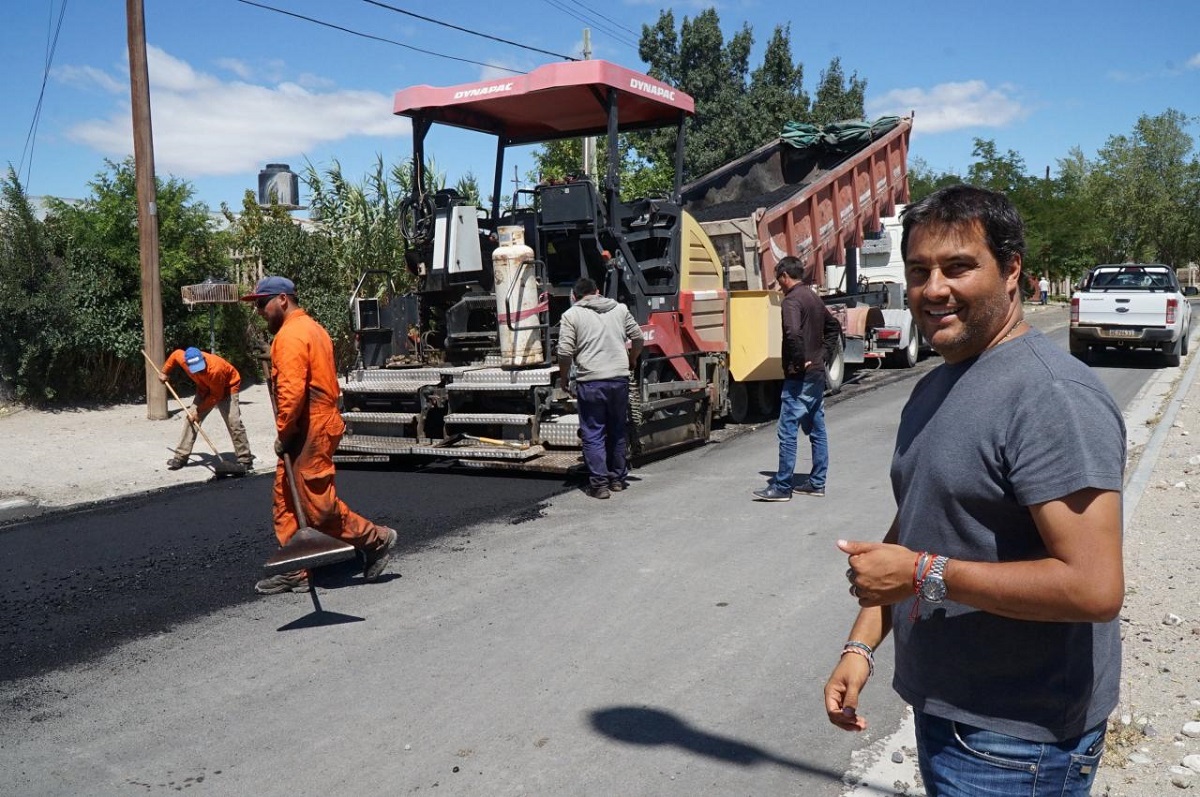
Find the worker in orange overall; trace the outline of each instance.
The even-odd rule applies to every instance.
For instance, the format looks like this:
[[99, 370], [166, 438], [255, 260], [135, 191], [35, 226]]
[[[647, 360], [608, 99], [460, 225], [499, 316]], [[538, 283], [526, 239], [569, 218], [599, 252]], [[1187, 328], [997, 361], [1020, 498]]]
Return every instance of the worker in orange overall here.
[[[276, 414], [277, 437], [274, 450], [280, 459], [274, 484], [273, 504], [274, 530], [281, 546], [286, 545], [299, 527], [283, 459], [285, 454], [291, 458], [303, 512], [310, 526], [350, 544], [363, 553], [365, 581], [376, 581], [385, 569], [397, 539], [397, 531], [372, 522], [350, 510], [336, 495], [333, 455], [346, 428], [338, 408], [339, 392], [332, 342], [326, 330], [300, 307], [292, 280], [272, 275], [259, 281], [253, 293], [241, 298], [252, 302], [274, 336], [271, 348], [271, 386]], [[309, 590], [308, 574], [302, 570], [261, 579], [254, 587], [260, 595]]]
[[239, 464], [248, 469], [253, 466], [254, 457], [249, 446], [247, 434], [241, 418], [238, 396], [241, 382], [239, 373], [233, 365], [215, 354], [203, 352], [194, 346], [183, 350], [176, 350], [169, 356], [159, 374], [160, 381], [166, 384], [173, 369], [178, 367], [188, 375], [197, 387], [192, 407], [186, 410], [189, 421], [184, 428], [181, 440], [167, 466], [170, 470], [180, 469], [186, 464], [195, 443], [198, 427], [214, 408], [218, 409], [229, 432]]

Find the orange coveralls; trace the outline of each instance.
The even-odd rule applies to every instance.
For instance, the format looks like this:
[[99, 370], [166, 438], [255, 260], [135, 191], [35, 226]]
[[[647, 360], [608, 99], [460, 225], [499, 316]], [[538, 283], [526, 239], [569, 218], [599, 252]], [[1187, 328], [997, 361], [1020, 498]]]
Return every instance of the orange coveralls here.
[[176, 349], [167, 359], [162, 369], [162, 373], [169, 375], [176, 366], [196, 384], [198, 401], [196, 408], [197, 414], [202, 416], [213, 409], [218, 402], [239, 392], [241, 382], [239, 373], [233, 365], [217, 355], [206, 352], [202, 352], [206, 365], [205, 369], [197, 373], [190, 373], [185, 362], [185, 352], [181, 349]]
[[[275, 394], [277, 435], [293, 453], [293, 466], [303, 510], [309, 525], [360, 549], [377, 550], [387, 542], [387, 535], [380, 527], [349, 509], [336, 495], [333, 455], [346, 428], [337, 407], [340, 390], [337, 380], [332, 342], [326, 330], [301, 309], [288, 315], [273, 340], [271, 350], [272, 383]], [[273, 497], [274, 529], [281, 546], [286, 544], [299, 527], [282, 457], [277, 466]]]
[[[176, 348], [166, 360], [161, 370], [164, 375], [169, 375], [176, 366], [192, 380], [196, 387], [192, 408], [201, 424], [214, 408], [218, 408], [229, 432], [238, 461], [248, 465], [255, 459], [251, 452], [246, 431], [241, 418], [238, 397], [241, 382], [240, 375], [235, 366], [217, 355], [207, 352], [201, 352], [207, 366], [201, 372], [191, 373], [186, 364], [184, 350]], [[186, 460], [193, 448], [197, 435], [196, 427], [186, 422], [181, 440], [175, 451], [175, 458]]]

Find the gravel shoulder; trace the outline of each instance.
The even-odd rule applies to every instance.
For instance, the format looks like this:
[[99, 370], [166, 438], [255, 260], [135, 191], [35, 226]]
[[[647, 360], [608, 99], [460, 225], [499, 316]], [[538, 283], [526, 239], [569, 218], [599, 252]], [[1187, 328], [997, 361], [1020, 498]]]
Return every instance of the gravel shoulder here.
[[1146, 478], [1132, 514], [1127, 511], [1125, 534], [1126, 598], [1122, 612], [1123, 660], [1121, 702], [1110, 722], [1109, 747], [1092, 793], [1112, 797], [1160, 797], [1185, 788], [1200, 788], [1200, 625], [1200, 565], [1197, 554], [1197, 520], [1200, 516], [1200, 380], [1196, 376], [1200, 362], [1193, 354], [1155, 436], [1160, 446], [1156, 458], [1134, 473], [1130, 481]]

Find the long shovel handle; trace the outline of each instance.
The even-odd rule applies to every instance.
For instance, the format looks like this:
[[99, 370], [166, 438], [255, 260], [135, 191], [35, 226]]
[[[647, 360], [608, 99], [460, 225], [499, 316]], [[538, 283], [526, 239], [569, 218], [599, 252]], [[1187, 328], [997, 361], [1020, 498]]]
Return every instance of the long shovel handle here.
[[[169, 381], [163, 382], [179, 404], [189, 422], [204, 439], [217, 457], [220, 458], [220, 454], [217, 448], [213, 442], [200, 426], [199, 422], [192, 420], [190, 411], [180, 397]], [[142, 352], [146, 359], [160, 376], [164, 376], [161, 370], [143, 349]]]
[[306, 518], [301, 502], [300, 496], [295, 478], [292, 462], [289, 454], [285, 453], [281, 454], [289, 487], [292, 495], [299, 526], [303, 528], [308, 526]]

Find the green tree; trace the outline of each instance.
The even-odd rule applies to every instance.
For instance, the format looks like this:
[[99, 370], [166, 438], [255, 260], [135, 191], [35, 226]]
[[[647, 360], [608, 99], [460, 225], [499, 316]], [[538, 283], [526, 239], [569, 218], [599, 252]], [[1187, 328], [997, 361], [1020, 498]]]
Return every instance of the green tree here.
[[[92, 195], [75, 205], [49, 199], [44, 231], [53, 257], [61, 260], [69, 277], [70, 312], [58, 319], [70, 344], [43, 362], [43, 378], [57, 400], [87, 399], [105, 401], [120, 400], [140, 396], [144, 390], [143, 332], [136, 181], [133, 159], [118, 162], [106, 161], [106, 167], [90, 184]], [[206, 205], [192, 202], [193, 190], [188, 183], [173, 178], [157, 181], [157, 212], [164, 339], [168, 348], [207, 343], [208, 333], [207, 315], [189, 313], [182, 300], [181, 286], [203, 282], [207, 277], [228, 278], [230, 264], [219, 236], [214, 231]]]
[[53, 256], [42, 223], [38, 221], [15, 171], [10, 165], [5, 179], [0, 182], [0, 399], [39, 403], [53, 399], [57, 392], [51, 378], [62, 352], [70, 351], [70, 336], [63, 322], [71, 317], [71, 283], [62, 260]]
[[909, 184], [910, 202], [917, 202], [940, 188], [965, 182], [961, 176], [951, 171], [937, 172], [923, 158], [910, 156], [907, 174]]
[[1140, 117], [1131, 134], [1111, 136], [1099, 152], [1095, 168], [1090, 172], [1086, 190], [1097, 204], [1096, 213], [1109, 232], [1109, 245], [1099, 252], [1110, 262], [1151, 260], [1181, 266], [1200, 256], [1200, 240], [1196, 226], [1200, 219], [1200, 163], [1194, 155], [1189, 159], [1195, 142], [1185, 129], [1191, 119], [1179, 111], [1169, 109], [1160, 115]]
[[814, 104], [812, 108], [810, 122], [819, 125], [845, 120], [861, 119], [864, 115], [863, 105], [867, 81], [858, 77], [856, 72], [846, 77], [842, 68], [840, 58], [835, 57], [821, 74]]

